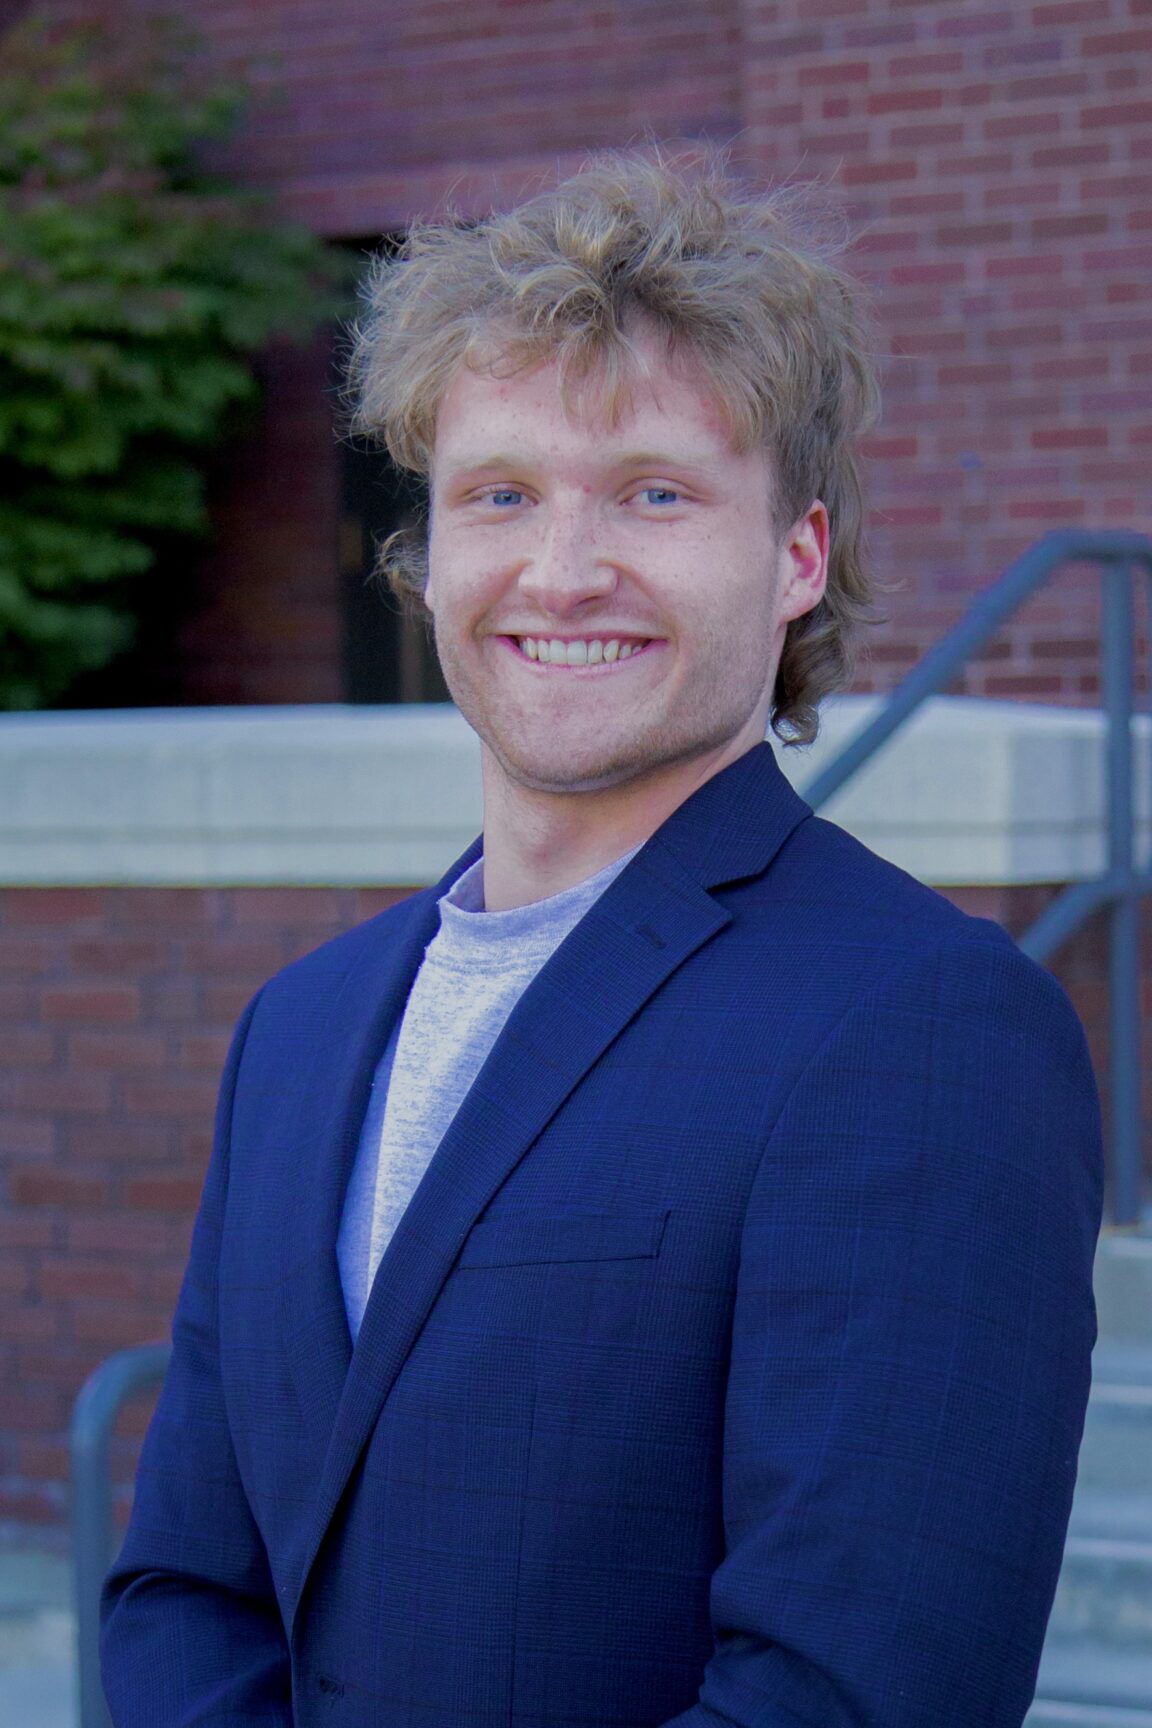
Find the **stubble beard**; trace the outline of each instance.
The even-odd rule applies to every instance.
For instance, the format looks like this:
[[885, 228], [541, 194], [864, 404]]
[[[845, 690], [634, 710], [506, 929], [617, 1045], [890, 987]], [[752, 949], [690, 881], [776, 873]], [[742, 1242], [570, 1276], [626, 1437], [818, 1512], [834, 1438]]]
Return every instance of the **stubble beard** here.
[[668, 712], [657, 725], [643, 725], [643, 709], [639, 710], [637, 726], [627, 737], [597, 741], [594, 736], [595, 712], [590, 717], [589, 735], [566, 748], [561, 734], [553, 745], [534, 734], [520, 741], [514, 721], [503, 726], [474, 686], [446, 642], [436, 639], [441, 666], [451, 697], [511, 785], [538, 794], [568, 796], [596, 793], [658, 778], [660, 774], [720, 751], [740, 733], [750, 716], [742, 705], [708, 704], [699, 692], [690, 716]]

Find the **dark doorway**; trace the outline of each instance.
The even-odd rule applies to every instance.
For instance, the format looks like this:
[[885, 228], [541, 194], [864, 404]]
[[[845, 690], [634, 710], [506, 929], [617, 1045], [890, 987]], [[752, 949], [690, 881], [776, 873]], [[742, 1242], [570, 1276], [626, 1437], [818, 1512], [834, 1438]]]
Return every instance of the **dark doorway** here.
[[345, 628], [345, 696], [350, 703], [442, 702], [450, 700], [427, 625], [420, 619], [409, 615], [374, 572], [379, 546], [392, 532], [423, 520], [426, 493], [420, 482], [398, 469], [385, 452], [349, 441], [345, 446], [339, 545]]

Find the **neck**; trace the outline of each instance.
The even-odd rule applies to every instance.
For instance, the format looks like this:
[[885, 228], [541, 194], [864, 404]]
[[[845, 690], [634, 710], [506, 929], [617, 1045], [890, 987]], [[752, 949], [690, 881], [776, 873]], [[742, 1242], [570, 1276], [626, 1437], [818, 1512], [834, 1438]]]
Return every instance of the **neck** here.
[[522, 906], [564, 891], [591, 876], [648, 839], [679, 806], [706, 781], [750, 747], [746, 745], [663, 769], [659, 775], [592, 791], [548, 792], [515, 783], [484, 747], [483, 752], [484, 812], [484, 885], [486, 910], [499, 911]]

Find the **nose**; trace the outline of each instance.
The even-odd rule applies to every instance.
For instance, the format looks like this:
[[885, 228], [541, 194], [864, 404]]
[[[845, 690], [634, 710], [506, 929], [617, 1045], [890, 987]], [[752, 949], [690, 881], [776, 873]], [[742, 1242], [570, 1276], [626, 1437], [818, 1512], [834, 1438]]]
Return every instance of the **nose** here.
[[571, 615], [587, 601], [600, 599], [614, 592], [619, 577], [615, 565], [606, 555], [597, 524], [591, 520], [591, 513], [575, 508], [552, 506], [542, 526], [539, 541], [521, 571], [518, 583], [521, 593], [543, 612], [559, 617]]

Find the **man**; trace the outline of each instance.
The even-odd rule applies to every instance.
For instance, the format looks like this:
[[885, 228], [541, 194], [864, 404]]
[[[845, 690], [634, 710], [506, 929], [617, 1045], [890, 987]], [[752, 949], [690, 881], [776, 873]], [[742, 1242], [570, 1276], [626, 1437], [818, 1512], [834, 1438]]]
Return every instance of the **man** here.
[[451, 692], [483, 742], [485, 836], [438, 884], [273, 978], [244, 1015], [224, 1077], [216, 1145], [174, 1330], [174, 1358], [142, 1459], [133, 1524], [106, 1590], [105, 1680], [116, 1723], [500, 1728], [1018, 1728], [1029, 1703], [1068, 1518], [1094, 1331], [1090, 1270], [1100, 1202], [1096, 1099], [1079, 1027], [1059, 989], [994, 926], [971, 920], [813, 815], [782, 778], [764, 733], [811, 737], [818, 697], [845, 672], [851, 626], [866, 602], [855, 447], [873, 400], [852, 287], [771, 202], [743, 196], [719, 170], [622, 155], [489, 222], [415, 230], [400, 264], [381, 267], [357, 353], [361, 421], [432, 482], [428, 549], [390, 548], [399, 577], [422, 590]]

